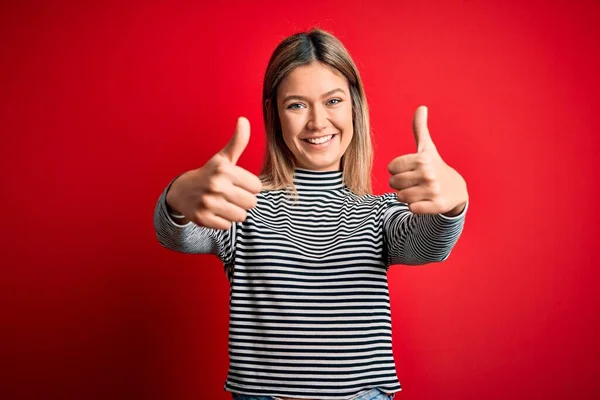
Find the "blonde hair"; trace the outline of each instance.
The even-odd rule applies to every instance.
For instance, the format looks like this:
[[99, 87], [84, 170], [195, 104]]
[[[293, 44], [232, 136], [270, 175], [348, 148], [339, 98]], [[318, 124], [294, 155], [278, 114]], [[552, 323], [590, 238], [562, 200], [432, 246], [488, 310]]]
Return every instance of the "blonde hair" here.
[[293, 181], [295, 164], [293, 155], [284, 142], [280, 120], [278, 115], [276, 93], [278, 86], [288, 73], [297, 67], [317, 61], [340, 72], [348, 80], [352, 103], [353, 137], [341, 160], [341, 168], [345, 185], [357, 195], [372, 194], [371, 171], [373, 160], [373, 152], [371, 138], [368, 107], [363, 85], [356, 67], [348, 51], [336, 37], [325, 31], [316, 28], [306, 32], [297, 33], [284, 39], [274, 50], [267, 67], [263, 83], [263, 115], [266, 133], [267, 151], [260, 175], [265, 190], [286, 189], [296, 193]]

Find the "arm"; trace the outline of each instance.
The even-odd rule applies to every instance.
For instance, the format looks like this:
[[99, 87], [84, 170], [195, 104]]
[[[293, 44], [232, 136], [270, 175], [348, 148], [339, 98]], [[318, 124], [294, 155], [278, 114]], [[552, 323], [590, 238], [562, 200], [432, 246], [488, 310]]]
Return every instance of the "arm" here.
[[386, 261], [388, 265], [398, 264], [413, 265], [420, 265], [432, 262], [440, 262], [446, 260], [449, 256], [451, 251], [458, 240], [463, 230], [468, 203], [459, 215], [451, 217], [441, 214], [413, 214], [405, 203], [400, 203], [394, 196], [389, 196], [390, 206], [383, 216], [383, 232], [384, 244], [387, 250], [387, 257]]
[[184, 224], [179, 224], [170, 217], [168, 213], [167, 194], [174, 180], [168, 184], [160, 196], [157, 202], [154, 213], [154, 224], [156, 236], [160, 244], [164, 247], [168, 249], [184, 253], [203, 254], [213, 254], [218, 256], [222, 260], [225, 265], [230, 264], [233, 259], [233, 252], [235, 236], [235, 224], [233, 224], [229, 230], [222, 230], [209, 228], [198, 225], [191, 221]]
[[[171, 181], [158, 199], [154, 213], [154, 224], [156, 236], [160, 244], [169, 249], [185, 253], [216, 254], [227, 268], [233, 267], [237, 224], [246, 220], [248, 210], [256, 205], [258, 196], [263, 186], [258, 177], [236, 165], [250, 138], [250, 123], [245, 117], [239, 117], [237, 123], [235, 133], [227, 145], [206, 162], [202, 167], [185, 172]], [[174, 220], [169, 214], [170, 209], [182, 218]]]

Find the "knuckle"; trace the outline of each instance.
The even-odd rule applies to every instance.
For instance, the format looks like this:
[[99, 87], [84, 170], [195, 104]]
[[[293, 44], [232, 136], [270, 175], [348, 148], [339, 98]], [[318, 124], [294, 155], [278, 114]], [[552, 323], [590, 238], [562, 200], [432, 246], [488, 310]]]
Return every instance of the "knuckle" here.
[[430, 192], [433, 196], [439, 196], [441, 192], [441, 188], [438, 182], [433, 182], [429, 184], [429, 188]]
[[215, 167], [215, 174], [218, 175], [223, 175], [227, 173], [228, 171], [228, 166], [227, 162], [224, 158], [220, 158]]
[[406, 202], [406, 200], [405, 196], [403, 192], [397, 191], [399, 192], [396, 192], [397, 199], [402, 202]]
[[394, 174], [395, 169], [395, 165], [393, 160], [392, 162], [389, 163], [387, 167], [388, 171], [390, 174]]
[[430, 168], [424, 168], [422, 172], [424, 181], [429, 182], [434, 182], [436, 178], [436, 175], [434, 170]]
[[205, 193], [204, 193], [200, 195], [198, 199], [198, 208], [201, 209], [208, 209], [211, 203], [211, 196], [210, 196]]
[[213, 193], [220, 193], [223, 189], [223, 185], [222, 180], [217, 177], [212, 177], [209, 182], [208, 185], [208, 190]]

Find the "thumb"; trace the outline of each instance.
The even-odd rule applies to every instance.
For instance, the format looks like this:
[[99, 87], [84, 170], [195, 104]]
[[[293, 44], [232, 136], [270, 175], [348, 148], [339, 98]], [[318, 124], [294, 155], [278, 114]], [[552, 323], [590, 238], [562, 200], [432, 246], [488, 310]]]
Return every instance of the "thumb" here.
[[413, 131], [415, 139], [417, 146], [417, 151], [421, 152], [434, 147], [428, 128], [427, 123], [428, 110], [426, 106], [419, 106], [416, 111], [414, 115], [413, 124]]
[[239, 117], [237, 121], [235, 132], [233, 136], [229, 142], [219, 153], [229, 159], [231, 163], [236, 164], [239, 158], [245, 149], [249, 142], [250, 136], [250, 124], [248, 120], [244, 117]]

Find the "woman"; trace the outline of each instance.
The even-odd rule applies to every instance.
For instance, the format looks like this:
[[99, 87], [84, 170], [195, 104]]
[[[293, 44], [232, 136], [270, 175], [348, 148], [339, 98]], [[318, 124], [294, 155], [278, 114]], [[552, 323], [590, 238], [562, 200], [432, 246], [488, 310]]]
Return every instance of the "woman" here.
[[371, 195], [372, 153], [367, 102], [357, 68], [343, 45], [333, 35], [317, 29], [288, 37], [279, 44], [269, 61], [263, 85], [263, 110], [267, 139], [267, 155], [259, 178], [235, 164], [249, 141], [249, 121], [240, 117], [232, 141], [201, 168], [181, 174], [168, 185], [158, 200], [154, 220], [158, 241], [169, 249], [189, 253], [213, 253], [223, 261], [230, 283], [229, 373], [224, 387], [237, 399], [388, 399], [401, 389], [394, 366], [387, 274], [388, 267], [393, 264], [415, 265], [446, 260], [462, 230], [468, 197], [465, 180], [442, 161], [427, 131], [425, 107], [418, 108], [413, 126], [419, 152], [398, 157], [389, 164], [390, 186], [397, 191], [379, 196]]

